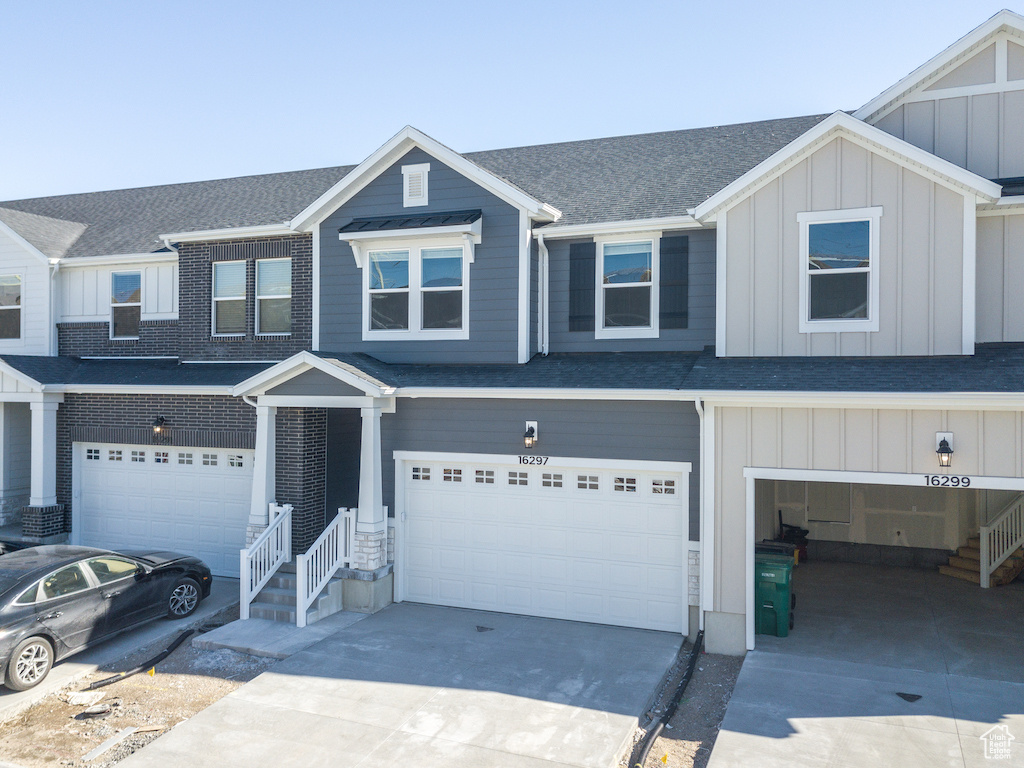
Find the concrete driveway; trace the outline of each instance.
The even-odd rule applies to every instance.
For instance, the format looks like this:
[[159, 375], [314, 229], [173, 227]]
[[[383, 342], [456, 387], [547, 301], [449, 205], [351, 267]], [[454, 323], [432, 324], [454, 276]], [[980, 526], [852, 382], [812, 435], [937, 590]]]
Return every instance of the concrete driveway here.
[[342, 768], [346, 766], [501, 766], [510, 768], [549, 765], [612, 767], [664, 673], [674, 661], [683, 638], [673, 634], [404, 603], [395, 605], [345, 628], [280, 663], [121, 763], [124, 768], [163, 768], [169, 765], [221, 768], [261, 765]]
[[[988, 590], [932, 572], [905, 568], [814, 562], [798, 567], [793, 578], [798, 599], [795, 630], [786, 638], [757, 636], [757, 649], [746, 656], [708, 768], [788, 768], [795, 766], [932, 768], [944, 765], [959, 768], [988, 765], [1024, 766], [1024, 643], [1024, 582]], [[1011, 735], [1009, 759], [986, 758], [984, 734]]]

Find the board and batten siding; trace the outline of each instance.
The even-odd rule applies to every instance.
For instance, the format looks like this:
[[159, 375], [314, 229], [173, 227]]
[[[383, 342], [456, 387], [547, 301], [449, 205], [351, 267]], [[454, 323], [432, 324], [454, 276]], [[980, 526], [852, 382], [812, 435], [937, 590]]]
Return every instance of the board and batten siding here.
[[[725, 291], [725, 356], [873, 356], [962, 354], [963, 339], [963, 255], [964, 197], [848, 140], [836, 138], [728, 210]], [[806, 267], [800, 252], [800, 230], [797, 217], [800, 212], [837, 210], [881, 206], [878, 278], [880, 283], [877, 332], [800, 333], [800, 282]]]
[[[398, 398], [396, 412], [382, 416], [383, 503], [394, 511], [394, 450], [412, 451], [499, 454], [514, 456], [524, 453], [523, 436], [525, 420], [538, 420], [539, 439], [533, 455], [620, 460], [626, 469], [632, 461], [674, 461], [691, 463], [689, 539], [699, 538], [699, 421], [692, 402], [649, 402], [522, 400]], [[344, 448], [329, 446], [328, 453], [344, 454]]]
[[549, 255], [549, 273], [550, 291], [549, 300], [550, 352], [664, 351], [698, 351], [715, 342], [715, 259], [716, 237], [714, 230], [697, 230], [663, 231], [661, 237], [684, 236], [689, 237], [688, 266], [688, 320], [686, 329], [661, 329], [657, 339], [595, 339], [595, 331], [569, 331], [570, 271], [570, 245], [579, 242], [590, 242], [591, 238], [579, 239], [551, 239], [546, 241]]
[[[414, 149], [397, 161], [322, 222], [320, 233], [320, 350], [338, 352], [364, 352], [387, 362], [512, 362], [518, 360], [518, 309], [520, 221], [519, 211], [422, 150]], [[482, 241], [475, 249], [475, 262], [469, 266], [469, 339], [460, 340], [362, 340], [363, 275], [356, 265], [349, 245], [339, 239], [338, 229], [353, 218], [395, 215], [414, 215], [476, 209], [482, 210]], [[403, 208], [402, 165], [429, 163], [428, 192], [429, 205]]]
[[978, 343], [1024, 341], [1024, 304], [1020, 300], [1020, 287], [1024, 285], [1024, 214], [1011, 215], [980, 216], [977, 221], [977, 337]]
[[737, 407], [714, 407], [714, 420], [716, 437], [714, 475], [714, 582], [712, 611], [745, 614], [746, 564], [746, 487], [743, 470], [747, 467], [920, 474], [938, 473], [935, 449], [935, 432], [953, 432], [955, 452], [951, 472], [958, 475], [1024, 478], [1024, 412], [1012, 411]]
[[988, 179], [1024, 176], [1024, 47], [1001, 36], [931, 84], [908, 95], [902, 103], [872, 121], [878, 128]]
[[157, 320], [176, 319], [178, 315], [178, 265], [173, 263], [117, 265], [98, 267], [75, 267], [73, 263], [63, 267], [58, 274], [61, 283], [60, 322], [86, 322], [109, 321], [111, 311], [111, 273], [141, 272], [142, 300], [141, 320]]
[[22, 333], [20, 339], [0, 339], [0, 354], [25, 355], [48, 355], [51, 333], [49, 267], [37, 256], [27, 251], [23, 245], [0, 230], [0, 276], [19, 275], [22, 281], [21, 308]]

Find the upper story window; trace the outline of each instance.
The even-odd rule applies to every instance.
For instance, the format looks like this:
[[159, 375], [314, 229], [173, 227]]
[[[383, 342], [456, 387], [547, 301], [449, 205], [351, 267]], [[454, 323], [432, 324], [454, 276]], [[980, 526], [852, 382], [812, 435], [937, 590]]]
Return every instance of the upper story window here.
[[402, 165], [403, 185], [403, 207], [424, 206], [428, 204], [428, 176], [430, 168], [430, 163]]
[[244, 335], [246, 331], [246, 271], [247, 265], [244, 260], [225, 262], [217, 262], [213, 264], [213, 317], [212, 328], [214, 335]]
[[141, 272], [114, 272], [111, 276], [111, 294], [110, 339], [137, 339], [139, 335], [142, 299], [141, 292]]
[[21, 275], [2, 275], [0, 279], [0, 339], [21, 339], [21, 304], [22, 282]]
[[800, 332], [878, 331], [878, 255], [880, 207], [799, 213], [801, 273]]
[[654, 338], [658, 336], [658, 284], [658, 238], [621, 241], [604, 241], [597, 244], [596, 338]]
[[288, 335], [291, 330], [291, 282], [292, 274], [290, 257], [281, 259], [261, 259], [256, 262], [256, 321], [257, 335]]
[[364, 339], [468, 339], [468, 263], [463, 244], [453, 244], [408, 244], [383, 250], [367, 249], [364, 276]]

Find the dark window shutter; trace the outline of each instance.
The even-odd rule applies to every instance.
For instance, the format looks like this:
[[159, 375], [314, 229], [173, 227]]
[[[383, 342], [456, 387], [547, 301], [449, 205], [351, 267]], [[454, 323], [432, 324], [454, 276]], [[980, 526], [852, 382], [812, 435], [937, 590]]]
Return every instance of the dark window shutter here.
[[595, 331], [595, 310], [596, 246], [594, 242], [570, 244], [569, 295], [569, 316], [568, 321], [569, 331]]
[[688, 327], [688, 236], [661, 237], [660, 246], [660, 270], [659, 319], [661, 329], [684, 329]]

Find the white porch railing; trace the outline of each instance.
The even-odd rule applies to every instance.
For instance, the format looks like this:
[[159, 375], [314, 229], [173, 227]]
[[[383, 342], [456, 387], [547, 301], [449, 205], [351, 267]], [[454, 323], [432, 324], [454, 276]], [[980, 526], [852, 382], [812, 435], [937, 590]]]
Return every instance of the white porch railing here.
[[317, 597], [327, 583], [341, 567], [350, 567], [355, 549], [356, 509], [340, 508], [335, 518], [321, 534], [305, 554], [296, 557], [297, 595], [296, 620], [298, 628], [306, 626], [306, 611]]
[[1024, 494], [1021, 494], [987, 525], [980, 528], [980, 584], [982, 588], [990, 588], [990, 578], [992, 573], [1014, 552], [1024, 544]]
[[248, 548], [240, 550], [240, 619], [248, 619], [250, 604], [282, 564], [291, 560], [291, 529], [292, 505], [281, 506], [271, 503], [269, 507], [270, 524]]

